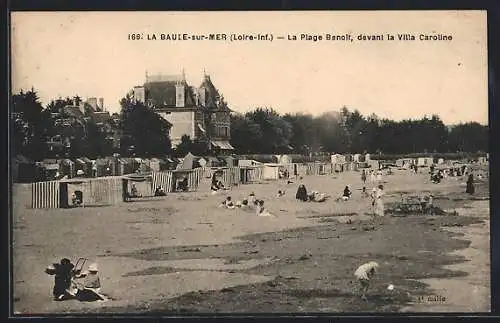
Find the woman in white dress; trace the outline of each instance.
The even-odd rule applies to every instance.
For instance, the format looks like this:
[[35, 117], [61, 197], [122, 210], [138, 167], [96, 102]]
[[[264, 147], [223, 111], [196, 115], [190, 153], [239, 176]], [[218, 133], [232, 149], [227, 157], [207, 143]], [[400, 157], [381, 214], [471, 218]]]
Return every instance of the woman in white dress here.
[[383, 199], [382, 199], [384, 194], [383, 187], [383, 185], [379, 185], [375, 196], [375, 215], [378, 216], [384, 216], [384, 206]]

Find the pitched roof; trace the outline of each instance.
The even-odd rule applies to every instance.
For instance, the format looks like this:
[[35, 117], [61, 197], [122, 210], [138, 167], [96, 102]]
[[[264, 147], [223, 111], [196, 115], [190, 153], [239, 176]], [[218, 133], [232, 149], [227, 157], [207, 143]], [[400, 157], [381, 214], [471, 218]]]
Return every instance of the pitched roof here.
[[[144, 84], [147, 99], [155, 106], [160, 107], [175, 107], [176, 103], [176, 87], [177, 81], [162, 81], [158, 82], [148, 82]], [[184, 85], [185, 93], [185, 107], [195, 106], [194, 93], [193, 88], [187, 85], [185, 81], [181, 83]]]
[[92, 112], [91, 119], [96, 123], [103, 123], [107, 121], [111, 120], [111, 116], [110, 116], [109, 112], [94, 112], [93, 114]]
[[79, 107], [78, 106], [74, 106], [68, 105], [62, 108], [63, 112], [63, 113], [69, 116], [71, 116], [77, 118], [83, 118], [84, 116]]

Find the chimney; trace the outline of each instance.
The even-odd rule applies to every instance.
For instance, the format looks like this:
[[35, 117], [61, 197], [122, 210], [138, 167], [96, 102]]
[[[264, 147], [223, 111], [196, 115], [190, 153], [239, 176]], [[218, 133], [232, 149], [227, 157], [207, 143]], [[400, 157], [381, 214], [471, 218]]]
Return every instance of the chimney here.
[[175, 86], [176, 92], [176, 107], [185, 107], [185, 87], [183, 83], [181, 82], [177, 82]]
[[104, 98], [100, 97], [102, 98], [99, 98], [99, 106], [102, 112], [105, 112], [104, 103]]

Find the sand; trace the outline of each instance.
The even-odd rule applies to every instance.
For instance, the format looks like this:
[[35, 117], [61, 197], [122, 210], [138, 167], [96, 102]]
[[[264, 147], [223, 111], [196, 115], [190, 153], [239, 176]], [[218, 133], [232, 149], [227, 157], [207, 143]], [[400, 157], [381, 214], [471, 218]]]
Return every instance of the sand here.
[[[265, 207], [277, 217], [257, 217], [254, 212], [217, 208], [226, 195], [209, 195], [209, 179], [203, 184], [199, 192], [171, 194], [163, 200], [129, 203], [114, 207], [82, 208], [67, 210], [33, 210], [28, 208], [30, 193], [28, 186], [18, 185], [14, 188], [13, 249], [14, 310], [18, 313], [109, 312], [140, 308], [147, 311], [151, 305], [195, 291], [218, 291], [236, 286], [248, 286], [273, 281], [277, 277], [275, 273], [254, 273], [255, 268], [279, 266], [273, 262], [283, 251], [293, 254], [299, 250], [275, 249], [273, 245], [263, 246], [266, 250], [258, 250], [253, 259], [244, 259], [236, 264], [229, 265], [219, 249], [231, 244], [247, 242], [246, 235], [316, 226], [325, 227], [332, 222], [320, 222], [333, 214], [337, 224], [348, 226], [350, 221], [359, 221], [359, 228], [371, 217], [365, 213], [370, 211], [369, 200], [359, 198], [360, 174], [355, 171], [333, 176], [309, 176], [292, 184], [276, 181], [234, 187], [228, 192], [234, 200], [242, 200], [252, 191], [266, 200]], [[99, 264], [103, 290], [114, 300], [97, 304], [80, 303], [76, 301], [54, 302], [51, 298], [53, 278], [43, 273], [45, 266], [64, 257], [74, 259], [85, 257]], [[489, 291], [489, 244], [484, 242], [484, 237], [489, 237], [489, 226], [480, 224], [476, 227], [462, 226], [459, 231], [471, 235], [461, 238], [473, 241], [470, 248], [476, 247], [485, 250], [481, 256], [464, 249], [461, 255], [470, 260], [476, 276], [470, 274], [466, 279], [452, 278], [454, 284], [463, 291], [465, 284], [478, 280], [477, 284], [468, 286], [469, 296], [476, 300], [469, 306], [463, 306], [463, 300], [450, 298], [445, 310], [489, 310], [485, 288]], [[429, 190], [443, 192], [463, 191], [459, 181], [451, 178], [438, 185], [429, 183], [427, 175], [410, 175], [403, 171], [386, 177], [387, 202], [399, 200], [399, 191], [416, 191]], [[340, 196], [345, 185], [350, 184], [354, 192], [354, 198], [348, 202], [302, 203], [293, 199], [299, 182], [304, 183], [309, 190], [318, 190], [336, 197]], [[378, 241], [368, 248], [375, 254], [397, 251], [398, 246], [389, 244], [383, 235], [388, 234], [381, 223], [380, 229], [372, 232], [361, 229], [358, 236]], [[163, 255], [164, 260], [147, 260], [147, 256], [164, 250], [170, 248], [170, 254]], [[250, 243], [239, 254], [249, 258], [255, 251]], [[159, 274], [139, 274], [152, 268], [171, 268]], [[468, 262], [463, 262], [452, 268], [464, 271], [472, 269]], [[441, 309], [419, 306], [410, 304], [411, 311]], [[438, 285], [431, 280], [430, 287], [437, 290], [453, 285]], [[274, 197], [279, 189], [286, 191], [286, 195], [280, 198]], [[363, 251], [359, 249], [355, 251], [343, 248], [346, 253], [353, 252], [353, 257]], [[443, 244], [454, 237], [442, 235]], [[482, 215], [487, 216], [488, 210], [481, 209]], [[212, 250], [208, 256], [202, 255], [208, 249]], [[317, 309], [328, 309], [315, 303]], [[474, 230], [478, 230], [481, 234], [473, 235]], [[302, 267], [296, 266], [295, 271], [300, 271]], [[367, 190], [373, 186], [367, 183]], [[267, 252], [267, 258], [260, 255]], [[247, 309], [254, 308], [248, 303]], [[477, 210], [473, 204], [471, 211]], [[143, 257], [136, 256], [143, 252]], [[393, 225], [401, 225], [401, 221]]]

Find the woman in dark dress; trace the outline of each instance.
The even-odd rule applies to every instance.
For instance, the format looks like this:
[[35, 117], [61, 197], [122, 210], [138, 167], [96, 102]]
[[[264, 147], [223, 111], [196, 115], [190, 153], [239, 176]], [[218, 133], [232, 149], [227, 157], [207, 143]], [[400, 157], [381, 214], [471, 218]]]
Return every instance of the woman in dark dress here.
[[298, 188], [296, 194], [296, 199], [303, 201], [308, 201], [309, 198], [307, 192], [305, 185], [301, 184]]
[[46, 273], [51, 275], [55, 275], [54, 285], [53, 290], [53, 295], [55, 300], [62, 300], [66, 299], [70, 297], [68, 290], [71, 286], [72, 279], [75, 273], [73, 272], [74, 266], [69, 259], [65, 258], [58, 263], [55, 263], [51, 266], [46, 269]]
[[466, 193], [473, 195], [475, 191], [473, 183], [473, 174], [470, 174], [467, 181], [466, 186]]

